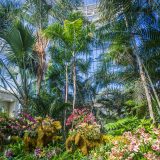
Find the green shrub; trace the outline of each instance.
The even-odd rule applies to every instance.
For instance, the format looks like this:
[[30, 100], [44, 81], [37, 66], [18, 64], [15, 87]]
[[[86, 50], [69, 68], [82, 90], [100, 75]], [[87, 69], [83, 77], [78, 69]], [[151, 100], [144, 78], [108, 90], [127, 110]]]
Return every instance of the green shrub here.
[[105, 125], [105, 132], [106, 130], [107, 134], [116, 135], [120, 135], [127, 131], [133, 131], [143, 127], [144, 128], [149, 132], [151, 132], [153, 128], [153, 127], [152, 123], [150, 119], [139, 119], [136, 117], [126, 117], [128, 118], [124, 118], [112, 123], [109, 123]]

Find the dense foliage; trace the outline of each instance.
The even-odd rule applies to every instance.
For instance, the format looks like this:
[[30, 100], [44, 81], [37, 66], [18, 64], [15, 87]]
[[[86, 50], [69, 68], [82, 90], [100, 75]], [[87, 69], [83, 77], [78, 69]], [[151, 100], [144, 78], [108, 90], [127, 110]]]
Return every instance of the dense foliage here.
[[[5, 110], [0, 108], [0, 160], [96, 160], [160, 160], [160, 154], [160, 81], [159, 77], [160, 73], [160, 2], [156, 0], [100, 0], [92, 5], [84, 6], [92, 1], [72, 0], [60, 0], [56, 1], [48, 0], [0, 0], [0, 94], [6, 93], [15, 97], [19, 104], [19, 109], [14, 112], [11, 118], [8, 112], [12, 110], [8, 107], [13, 100], [9, 101]], [[1, 110], [7, 112], [1, 114]]]

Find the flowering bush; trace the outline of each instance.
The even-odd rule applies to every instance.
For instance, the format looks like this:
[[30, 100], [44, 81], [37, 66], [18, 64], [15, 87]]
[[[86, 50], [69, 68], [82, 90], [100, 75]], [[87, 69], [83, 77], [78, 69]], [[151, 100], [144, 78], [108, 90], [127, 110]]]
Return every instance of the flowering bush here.
[[37, 159], [44, 158], [48, 160], [52, 159], [53, 157], [58, 155], [58, 154], [62, 152], [62, 150], [58, 147], [51, 147], [47, 148], [36, 148], [34, 151], [34, 155]]
[[84, 108], [85, 109], [74, 109], [74, 110], [70, 116], [68, 118], [66, 124], [68, 126], [72, 125], [74, 127], [81, 124], [82, 123], [84, 123], [93, 124], [96, 120], [94, 116], [89, 110]]
[[111, 145], [110, 150], [108, 153], [108, 159], [111, 160], [124, 160], [122, 159], [129, 160], [136, 160], [140, 159], [149, 160], [160, 160], [160, 130], [155, 128], [154, 128], [152, 133], [148, 133], [144, 128], [140, 128], [134, 133], [129, 132], [125, 132], [122, 136], [118, 136], [118, 137], [122, 137], [116, 140], [116, 137], [110, 136], [111, 137], [110, 142], [108, 141]]
[[25, 130], [29, 129], [35, 122], [34, 118], [32, 118], [29, 114], [25, 113], [20, 113], [17, 118], [11, 118], [4, 114], [2, 115], [1, 113], [0, 118], [0, 152], [4, 150], [6, 144], [10, 143], [14, 143], [17, 142], [19, 138], [23, 136]]
[[0, 133], [2, 133], [6, 136], [11, 136], [16, 135], [21, 136], [19, 135], [24, 133], [23, 132], [27, 129], [28, 129], [36, 122], [33, 117], [26, 113], [20, 113], [18, 116], [18, 118], [10, 118], [6, 116], [2, 117], [0, 117]]

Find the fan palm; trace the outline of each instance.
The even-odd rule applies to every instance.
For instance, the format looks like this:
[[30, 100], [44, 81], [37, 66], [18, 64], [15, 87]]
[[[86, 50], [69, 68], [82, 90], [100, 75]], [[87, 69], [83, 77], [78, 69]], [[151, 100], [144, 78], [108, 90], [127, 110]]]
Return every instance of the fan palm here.
[[24, 26], [22, 22], [17, 21], [14, 25], [11, 30], [9, 30], [2, 35], [1, 38], [5, 41], [6, 45], [6, 46], [3, 52], [5, 54], [1, 57], [0, 61], [1, 67], [0, 69], [4, 71], [0, 74], [1, 79], [2, 79], [9, 90], [19, 101], [23, 108], [23, 109], [27, 110], [29, 97], [31, 90], [30, 86], [31, 88], [33, 77], [33, 62], [36, 61], [32, 53], [32, 50], [34, 42], [34, 38], [32, 35], [32, 33], [27, 26]]

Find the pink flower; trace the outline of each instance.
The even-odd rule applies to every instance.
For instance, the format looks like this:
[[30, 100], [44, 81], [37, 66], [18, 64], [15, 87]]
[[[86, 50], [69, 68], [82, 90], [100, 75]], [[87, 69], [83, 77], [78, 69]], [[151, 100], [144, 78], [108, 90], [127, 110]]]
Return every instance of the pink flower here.
[[129, 151], [134, 152], [138, 152], [139, 150], [140, 143], [134, 142], [132, 141], [128, 148], [129, 148]]
[[156, 142], [151, 146], [154, 151], [156, 151], [160, 152], [160, 140], [156, 140]]
[[74, 109], [70, 116], [68, 118], [66, 122], [67, 127], [68, 126], [72, 124], [75, 126], [80, 124], [83, 123], [87, 123], [92, 124], [96, 121], [94, 116], [89, 110], [84, 108], [85, 109]]
[[154, 128], [153, 130], [154, 134], [159, 135], [160, 135], [160, 129]]
[[8, 158], [12, 158], [14, 154], [13, 153], [11, 150], [7, 150], [5, 153], [5, 156]]
[[150, 134], [146, 133], [142, 133], [140, 137], [141, 141], [146, 144], [151, 142], [152, 140], [152, 138]]
[[139, 128], [136, 133], [143, 134], [141, 133], [145, 133], [145, 128]]
[[146, 158], [148, 160], [160, 160], [160, 157], [155, 155], [154, 153], [150, 152], [144, 154], [144, 158]]

